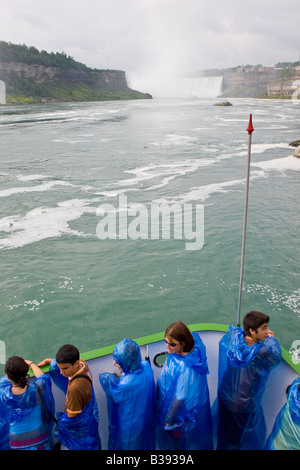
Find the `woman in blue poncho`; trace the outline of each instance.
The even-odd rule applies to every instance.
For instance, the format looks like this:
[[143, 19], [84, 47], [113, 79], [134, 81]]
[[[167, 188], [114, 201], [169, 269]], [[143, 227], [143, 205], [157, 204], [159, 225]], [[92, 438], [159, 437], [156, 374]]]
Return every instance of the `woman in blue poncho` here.
[[251, 311], [244, 317], [243, 328], [231, 325], [219, 344], [219, 372], [218, 395], [218, 450], [258, 450], [264, 448], [266, 429], [264, 417], [261, 405], [261, 401], [271, 369], [277, 365], [281, 358], [281, 349], [273, 333], [268, 329], [269, 317], [261, 312]]
[[[6, 361], [5, 370], [7, 375], [0, 378], [0, 415], [2, 423], [0, 432], [8, 432], [7, 439], [5, 435], [0, 435], [0, 441], [3, 449], [36, 450], [50, 450], [53, 446], [52, 432], [54, 411], [54, 401], [51, 389], [51, 379], [46, 375], [33, 362], [27, 361], [18, 356], [13, 356]], [[28, 383], [28, 374], [30, 366], [36, 377], [34, 383]], [[9, 429], [3, 425], [5, 421], [9, 424]]]
[[140, 349], [136, 342], [129, 339], [123, 339], [114, 349], [113, 353], [114, 363], [118, 368], [121, 373], [120, 377], [110, 373], [103, 373], [99, 375], [99, 379], [107, 397], [107, 402], [109, 422], [109, 442], [108, 446], [109, 450], [155, 450], [155, 403], [154, 399], [155, 387], [152, 369], [147, 361], [142, 361], [141, 356]]
[[190, 332], [184, 323], [178, 321], [171, 324], [165, 332], [165, 338], [168, 355], [158, 381], [158, 403], [159, 423], [157, 433], [159, 449], [164, 450], [208, 450], [213, 448], [212, 439], [212, 422], [208, 387], [207, 382], [208, 367], [206, 357], [206, 348], [198, 335]]
[[265, 450], [300, 450], [300, 378], [298, 378], [289, 386], [288, 391], [287, 402], [280, 411], [277, 417], [272, 431], [265, 446]]

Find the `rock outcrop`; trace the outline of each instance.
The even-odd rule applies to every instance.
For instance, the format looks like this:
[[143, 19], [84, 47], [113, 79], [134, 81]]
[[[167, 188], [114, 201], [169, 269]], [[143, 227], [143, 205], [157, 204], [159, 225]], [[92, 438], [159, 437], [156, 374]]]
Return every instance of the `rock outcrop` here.
[[300, 158], [300, 146], [298, 146], [295, 151], [293, 155], [294, 156], [298, 158]]
[[289, 145], [295, 147], [296, 147], [300, 146], [300, 139], [296, 140], [290, 143]]
[[231, 104], [229, 101], [225, 101], [223, 102], [219, 102], [214, 104], [214, 106], [232, 106], [232, 102]]

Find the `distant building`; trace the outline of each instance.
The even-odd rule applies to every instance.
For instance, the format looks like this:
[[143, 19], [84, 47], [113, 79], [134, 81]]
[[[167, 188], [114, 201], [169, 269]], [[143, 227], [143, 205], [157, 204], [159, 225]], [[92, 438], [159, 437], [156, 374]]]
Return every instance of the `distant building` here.
[[6, 91], [5, 82], [4, 82], [0, 80], [0, 105], [2, 104], [6, 104]]

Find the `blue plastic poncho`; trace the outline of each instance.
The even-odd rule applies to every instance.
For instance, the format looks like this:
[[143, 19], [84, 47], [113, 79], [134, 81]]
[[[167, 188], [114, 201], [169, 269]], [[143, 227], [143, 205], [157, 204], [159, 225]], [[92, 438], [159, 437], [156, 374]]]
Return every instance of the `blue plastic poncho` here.
[[235, 326], [231, 325], [219, 344], [219, 367], [218, 390], [218, 450], [226, 449], [249, 450], [262, 449], [265, 443], [266, 431], [265, 422], [261, 405], [261, 400], [269, 374], [272, 368], [279, 363], [281, 356], [281, 350], [276, 338], [269, 337], [264, 341], [251, 346], [247, 346], [243, 329]]
[[299, 390], [300, 382], [300, 377], [295, 379], [289, 388], [287, 402], [280, 411], [277, 417], [272, 431], [265, 446], [265, 450], [300, 450], [300, 388]]
[[35, 450], [44, 443], [47, 448], [53, 448], [53, 438], [52, 434], [54, 411], [55, 406], [51, 388], [51, 380], [47, 375], [43, 374], [30, 383], [27, 389], [22, 395], [13, 395], [11, 390], [12, 384], [5, 375], [0, 380], [0, 419], [1, 423], [0, 434], [1, 449], [7, 449], [9, 439], [9, 448], [14, 449]]
[[5, 417], [0, 415], [0, 450], [10, 450], [9, 443], [9, 424], [6, 420]]
[[194, 347], [192, 351], [186, 355], [168, 354], [167, 358], [157, 383], [158, 391], [158, 410], [159, 416], [158, 437], [158, 445], [161, 450], [209, 450], [213, 448], [212, 437], [212, 422], [208, 387], [207, 382], [208, 367], [206, 356], [206, 349], [200, 337], [196, 334], [192, 333], [194, 340]]
[[[81, 412], [74, 417], [68, 417], [66, 413], [62, 412], [57, 412], [57, 420], [58, 420], [55, 431], [55, 436], [61, 444], [71, 450], [97, 450], [101, 449], [101, 444], [98, 427], [99, 425], [99, 414], [96, 399], [94, 394], [94, 390], [92, 390], [92, 397], [90, 401]], [[50, 365], [49, 372], [52, 379], [57, 386], [66, 393], [68, 386], [68, 378], [63, 376], [60, 372], [55, 359], [53, 359]]]
[[114, 349], [113, 356], [118, 365], [122, 368], [122, 373], [119, 379], [113, 374], [109, 373], [103, 373], [99, 375], [100, 382], [106, 394], [108, 411], [109, 425], [109, 441], [108, 446], [109, 450], [155, 450], [155, 387], [153, 373], [148, 361], [142, 361], [141, 356], [140, 349], [136, 342], [126, 339], [118, 344]]

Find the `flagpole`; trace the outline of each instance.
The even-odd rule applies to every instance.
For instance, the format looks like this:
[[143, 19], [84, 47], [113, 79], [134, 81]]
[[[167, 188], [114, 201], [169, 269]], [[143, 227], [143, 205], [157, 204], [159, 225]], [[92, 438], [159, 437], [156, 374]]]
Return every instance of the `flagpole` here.
[[248, 152], [247, 169], [246, 184], [245, 195], [244, 214], [243, 231], [242, 248], [241, 259], [240, 276], [239, 295], [238, 306], [237, 321], [237, 325], [240, 326], [241, 303], [242, 297], [242, 287], [243, 279], [244, 263], [245, 249], [246, 237], [247, 217], [248, 205], [249, 183], [250, 169], [251, 147], [251, 143], [252, 133], [254, 130], [252, 123], [252, 114], [250, 114], [249, 122], [247, 130], [248, 132]]

